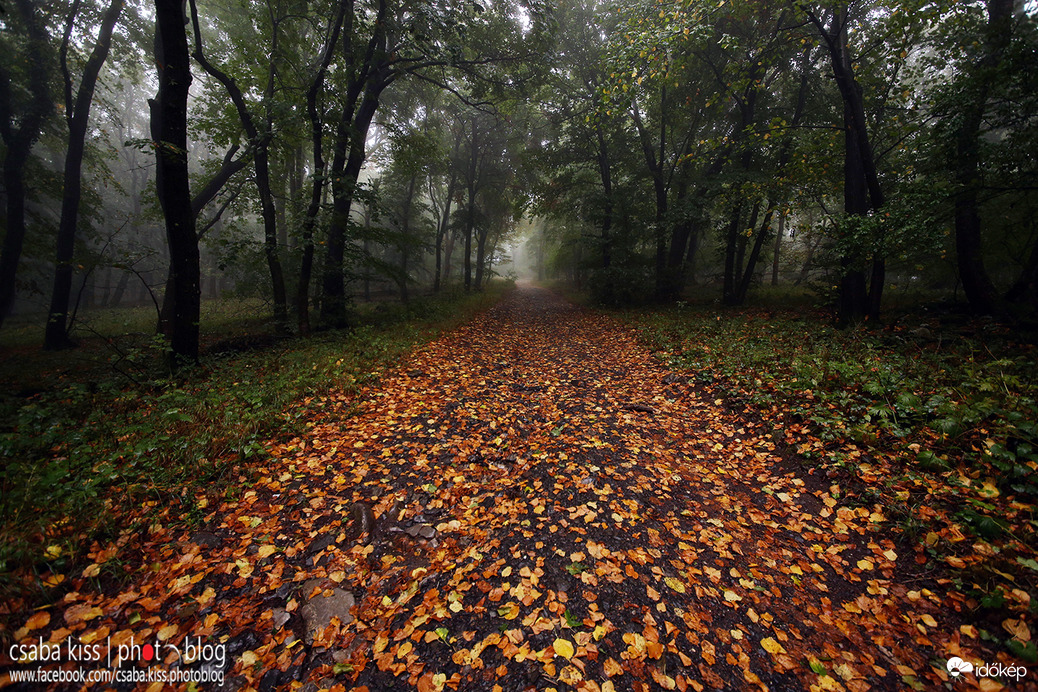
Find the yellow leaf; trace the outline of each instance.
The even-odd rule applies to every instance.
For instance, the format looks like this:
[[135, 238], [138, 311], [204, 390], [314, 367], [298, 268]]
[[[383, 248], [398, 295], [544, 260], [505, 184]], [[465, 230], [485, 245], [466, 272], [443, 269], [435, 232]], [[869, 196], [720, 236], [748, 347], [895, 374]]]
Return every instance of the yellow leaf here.
[[103, 626], [99, 628], [86, 633], [80, 637], [81, 642], [85, 644], [90, 644], [108, 637], [110, 631], [108, 626]]
[[80, 604], [69, 607], [65, 612], [64, 616], [66, 623], [70, 625], [89, 620], [102, 616], [104, 611], [97, 607], [92, 607], [85, 604]]
[[515, 620], [520, 611], [518, 603], [510, 602], [498, 608], [498, 614], [507, 620]]
[[724, 595], [725, 600], [729, 602], [737, 602], [742, 600], [741, 596], [735, 592], [731, 590], [725, 590]]
[[238, 569], [239, 576], [243, 578], [248, 578], [254, 570], [254, 567], [245, 559], [240, 558], [235, 561], [235, 564]]
[[676, 578], [672, 577], [666, 577], [664, 581], [670, 588], [679, 593], [683, 594], [686, 592], [684, 584]]
[[773, 638], [769, 637], [765, 637], [761, 642], [762, 647], [771, 654], [775, 654], [786, 653], [786, 651], [782, 645]]
[[51, 574], [43, 579], [45, 585], [51, 587], [55, 587], [62, 583], [65, 579], [65, 575], [61, 574]]
[[990, 481], [985, 481], [982, 485], [979, 491], [979, 494], [987, 498], [994, 498], [999, 496], [1000, 492], [996, 486]]
[[257, 555], [261, 559], [268, 557], [276, 552], [276, 547], [269, 544], [265, 544], [259, 548]]
[[849, 665], [845, 663], [841, 663], [833, 666], [833, 671], [845, 681], [849, 681], [857, 677], [856, 671]]
[[575, 651], [572, 642], [562, 638], [556, 638], [554, 641], [552, 646], [556, 654], [569, 659], [573, 657]]
[[177, 633], [179, 629], [178, 625], [174, 624], [168, 624], [160, 629], [157, 635], [158, 641], [167, 641]]

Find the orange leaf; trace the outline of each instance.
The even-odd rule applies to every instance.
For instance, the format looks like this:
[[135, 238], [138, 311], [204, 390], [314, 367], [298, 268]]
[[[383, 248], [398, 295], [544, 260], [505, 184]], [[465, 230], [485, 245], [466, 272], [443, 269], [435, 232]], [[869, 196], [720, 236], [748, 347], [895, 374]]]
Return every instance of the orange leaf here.
[[39, 629], [48, 625], [51, 619], [51, 616], [49, 612], [44, 610], [45, 611], [38, 611], [31, 616], [30, 616], [25, 625], [25, 629], [30, 631]]

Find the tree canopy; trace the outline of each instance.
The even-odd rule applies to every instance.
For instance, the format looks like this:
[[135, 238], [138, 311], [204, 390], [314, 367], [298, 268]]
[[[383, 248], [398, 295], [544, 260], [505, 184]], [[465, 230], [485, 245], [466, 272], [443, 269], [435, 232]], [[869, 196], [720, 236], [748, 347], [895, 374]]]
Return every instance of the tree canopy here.
[[[317, 327], [349, 327], [351, 300], [389, 289], [405, 299], [419, 287], [479, 289], [498, 270], [571, 278], [603, 302], [673, 301], [711, 284], [725, 305], [744, 304], [761, 284], [810, 284], [842, 325], [881, 320], [887, 287], [963, 297], [978, 314], [1033, 316], [1038, 259], [1035, 225], [1035, 20], [1032, 8], [1012, 0], [973, 2], [858, 0], [836, 4], [780, 0], [591, 2], [436, 2], [252, 0], [234, 8], [195, 0], [178, 9], [176, 36], [164, 36], [157, 4], [17, 0], [2, 17], [0, 92], [5, 217], [0, 308], [4, 314], [48, 309], [47, 347], [68, 347], [79, 307], [134, 300], [156, 305], [159, 327], [182, 358], [194, 360], [198, 301], [231, 289], [268, 298], [277, 331], [309, 333], [314, 308]], [[536, 258], [536, 267], [514, 263], [519, 256]]]

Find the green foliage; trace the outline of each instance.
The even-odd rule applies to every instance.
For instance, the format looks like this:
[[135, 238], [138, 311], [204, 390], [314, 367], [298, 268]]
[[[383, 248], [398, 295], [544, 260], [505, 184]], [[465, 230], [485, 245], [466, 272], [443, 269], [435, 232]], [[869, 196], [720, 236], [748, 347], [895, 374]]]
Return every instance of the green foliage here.
[[624, 307], [645, 303], [651, 296], [652, 282], [648, 267], [630, 263], [613, 265], [609, 267], [592, 271], [588, 280], [588, 288], [592, 301], [598, 304], [611, 307]]
[[[671, 312], [634, 315], [633, 320], [670, 366], [691, 370], [702, 382], [724, 382], [730, 391], [772, 415], [776, 426], [800, 421], [825, 444], [848, 440], [863, 446], [903, 453], [905, 463], [927, 472], [993, 481], [997, 491], [1030, 503], [1038, 500], [1038, 389], [1032, 376], [1038, 367], [1034, 354], [1014, 349], [1004, 335], [989, 334], [979, 338], [957, 337], [931, 345], [911, 330], [892, 328], [882, 333], [844, 332], [796, 319], [749, 312], [719, 316], [686, 308]], [[963, 519], [982, 536], [1001, 532], [1000, 525], [991, 508], [977, 505], [963, 511]], [[823, 450], [805, 450], [809, 457]]]

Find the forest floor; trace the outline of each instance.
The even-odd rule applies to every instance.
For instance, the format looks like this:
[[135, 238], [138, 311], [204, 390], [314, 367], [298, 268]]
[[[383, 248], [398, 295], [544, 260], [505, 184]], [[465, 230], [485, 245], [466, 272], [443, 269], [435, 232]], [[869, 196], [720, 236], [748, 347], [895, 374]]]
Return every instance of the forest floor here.
[[[36, 611], [15, 635], [26, 671], [58, 655], [57, 667], [121, 670], [120, 690], [168, 676], [225, 679], [222, 689], [513, 690], [769, 689], [1038, 688], [1038, 675], [981, 637], [951, 573], [919, 567], [928, 562], [924, 543], [905, 539], [880, 503], [846, 502], [839, 476], [801, 460], [787, 438], [774, 439], [770, 422], [734, 403], [723, 389], [668, 371], [625, 325], [571, 304], [543, 289], [521, 287], [475, 320], [426, 345], [355, 397], [332, 392], [307, 435], [275, 444], [255, 471], [256, 485], [233, 503], [213, 496], [203, 525], [185, 532], [174, 520], [92, 551], [90, 564], [61, 603]], [[89, 580], [108, 561], [128, 563], [131, 579], [94, 588]], [[954, 657], [989, 666], [987, 678], [964, 672], [953, 680], [946, 662]]]

